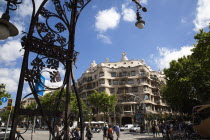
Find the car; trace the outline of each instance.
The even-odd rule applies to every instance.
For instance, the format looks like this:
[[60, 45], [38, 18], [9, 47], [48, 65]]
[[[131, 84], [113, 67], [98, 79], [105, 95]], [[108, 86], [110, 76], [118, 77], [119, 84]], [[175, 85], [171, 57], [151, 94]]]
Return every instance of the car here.
[[140, 132], [141, 130], [141, 129], [140, 125], [135, 125], [128, 130], [131, 132]]
[[0, 127], [0, 140], [4, 140], [5, 133], [6, 130], [6, 138], [7, 140], [9, 138], [11, 129], [10, 127], [7, 128], [7, 132], [6, 129], [6, 127]]
[[125, 124], [124, 126], [120, 127], [120, 131], [122, 131], [129, 130], [132, 126], [133, 128], [133, 124]]

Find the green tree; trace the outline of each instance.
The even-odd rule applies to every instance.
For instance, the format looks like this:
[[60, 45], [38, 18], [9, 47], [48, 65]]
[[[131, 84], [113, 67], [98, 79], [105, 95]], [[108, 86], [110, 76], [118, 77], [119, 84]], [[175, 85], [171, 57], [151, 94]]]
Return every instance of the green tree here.
[[210, 101], [210, 32], [204, 32], [204, 30], [200, 30], [200, 34], [199, 32], [195, 37], [196, 40], [197, 38], [197, 44], [195, 44], [193, 49], [192, 50], [192, 54], [186, 57], [179, 58], [177, 61], [173, 60], [170, 64], [170, 68], [164, 70], [165, 76], [166, 74], [167, 84], [161, 88], [162, 94], [163, 92], [163, 97], [173, 110], [174, 110], [185, 113], [191, 113], [192, 111], [193, 106], [200, 104], [206, 103]]
[[89, 103], [98, 109], [98, 112], [103, 112], [104, 116], [104, 120], [105, 118], [108, 119], [108, 114], [113, 111], [114, 111], [114, 109], [117, 103], [117, 99], [116, 95], [109, 95], [105, 92], [97, 93], [99, 92], [95, 91], [88, 97], [88, 101], [91, 102]]
[[[60, 90], [56, 90], [58, 91], [55, 91], [51, 93], [46, 94], [45, 96], [41, 98], [41, 104], [43, 108], [44, 111], [47, 112], [54, 112], [57, 105], [57, 102], [59, 98], [60, 92]], [[79, 114], [79, 110], [76, 97], [75, 93], [71, 93], [70, 102], [70, 108], [72, 113], [77, 116]], [[60, 103], [59, 101], [58, 111], [62, 113], [63, 111], [64, 113], [65, 107], [65, 92], [66, 94], [65, 89], [62, 95]], [[83, 113], [85, 120], [87, 120], [86, 118], [89, 113], [90, 115], [90, 109], [88, 108], [84, 102], [84, 101], [81, 100], [82, 110], [83, 108]], [[78, 116], [77, 118], [79, 118]]]
[[[2, 122], [6, 122], [5, 123], [7, 122], [10, 111], [8, 110], [7, 110], [3, 112], [2, 111], [1, 116]], [[11, 116], [10, 118], [12, 118], [12, 115]], [[14, 113], [10, 113], [12, 114]]]

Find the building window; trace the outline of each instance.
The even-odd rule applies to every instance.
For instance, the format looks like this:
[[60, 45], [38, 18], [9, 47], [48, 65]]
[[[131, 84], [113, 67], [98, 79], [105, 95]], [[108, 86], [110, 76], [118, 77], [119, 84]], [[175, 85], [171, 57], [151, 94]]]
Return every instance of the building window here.
[[138, 87], [132, 87], [132, 92], [138, 92]]
[[151, 110], [151, 106], [147, 104], [146, 105], [146, 110]]
[[130, 63], [133, 64], [133, 62]]
[[122, 80], [121, 83], [121, 85], [125, 85], [126, 84], [126, 80]]
[[110, 86], [111, 85], [112, 85], [110, 78], [108, 81]]
[[111, 77], [116, 77], [116, 73], [114, 71], [112, 74], [111, 72]]
[[147, 73], [144, 71], [140, 71], [140, 75], [143, 76]]
[[99, 80], [100, 85], [101, 84], [104, 84], [106, 82], [104, 81], [106, 80], [103, 79]]
[[100, 77], [104, 76], [104, 72], [100, 72], [99, 74], [99, 78]]
[[144, 86], [143, 89], [144, 91], [148, 91], [148, 87], [146, 86]]
[[144, 100], [149, 100], [149, 96], [148, 95], [144, 95]]
[[131, 106], [129, 105], [125, 105], [124, 107], [124, 111], [131, 111]]
[[105, 90], [105, 88], [99, 88], [99, 93], [106, 91]]
[[118, 85], [118, 80], [113, 80], [113, 85]]
[[127, 72], [123, 72], [123, 76], [127, 76], [128, 73]]
[[96, 84], [94, 83], [92, 85], [94, 89], [96, 86]]
[[95, 74], [94, 79], [97, 79], [97, 75], [96, 76]]
[[136, 75], [135, 71], [131, 71], [131, 76], [135, 76]]
[[119, 88], [118, 87], [117, 94], [121, 94], [125, 92], [125, 89], [123, 88]]
[[128, 79], [128, 84], [134, 84], [134, 80], [132, 79]]
[[114, 88], [110, 88], [110, 92], [112, 95], [115, 91], [115, 89]]

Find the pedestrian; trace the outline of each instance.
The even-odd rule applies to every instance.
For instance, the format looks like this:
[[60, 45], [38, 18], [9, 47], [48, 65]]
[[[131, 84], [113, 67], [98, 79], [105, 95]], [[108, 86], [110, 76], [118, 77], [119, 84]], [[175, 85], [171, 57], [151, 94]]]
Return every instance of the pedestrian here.
[[106, 123], [105, 126], [103, 128], [103, 140], [105, 140], [107, 138], [108, 140], [108, 135], [107, 137], [108, 133], [108, 127]]
[[87, 140], [92, 140], [90, 139], [94, 136], [93, 135], [91, 131], [89, 124], [86, 129], [86, 134]]
[[56, 137], [59, 138], [60, 138], [62, 127], [61, 129], [61, 124], [57, 124], [59, 125], [56, 125], [55, 129], [56, 127]]
[[155, 127], [155, 123], [154, 125], [153, 123], [152, 128], [153, 137], [155, 137], [155, 131], [156, 133]]
[[158, 136], [156, 135], [160, 136], [159, 133], [159, 126], [157, 125], [155, 125], [155, 129], [156, 137]]
[[111, 126], [112, 125], [109, 125], [108, 132], [108, 139], [113, 140], [114, 138], [113, 134], [114, 132]]
[[116, 124], [114, 128], [114, 130], [117, 136], [116, 140], [119, 140], [120, 134], [120, 129], [118, 124]]
[[80, 140], [79, 129], [80, 128], [76, 128], [74, 131], [74, 134], [75, 140]]

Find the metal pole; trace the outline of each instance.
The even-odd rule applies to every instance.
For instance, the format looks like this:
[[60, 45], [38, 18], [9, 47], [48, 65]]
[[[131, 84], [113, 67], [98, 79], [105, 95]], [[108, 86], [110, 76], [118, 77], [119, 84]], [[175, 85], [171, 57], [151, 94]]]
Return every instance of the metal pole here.
[[16, 98], [15, 106], [14, 111], [13, 117], [12, 119], [12, 123], [10, 135], [10, 140], [15, 140], [15, 135], [17, 126], [20, 107], [20, 105], [22, 94], [24, 83], [24, 76], [28, 65], [28, 61], [29, 51], [27, 47], [25, 50], [24, 58], [23, 59], [21, 71], [20, 76], [18, 87]]
[[9, 124], [11, 112], [11, 110], [10, 110], [7, 122], [6, 130], [5, 131], [4, 140], [6, 140], [7, 131]]
[[114, 109], [114, 125], [116, 125], [116, 117], [115, 106]]
[[[31, 140], [33, 140], [33, 135], [35, 132], [35, 126], [36, 116], [34, 116], [33, 125], [31, 135]], [[36, 110], [38, 106], [36, 103]]]

